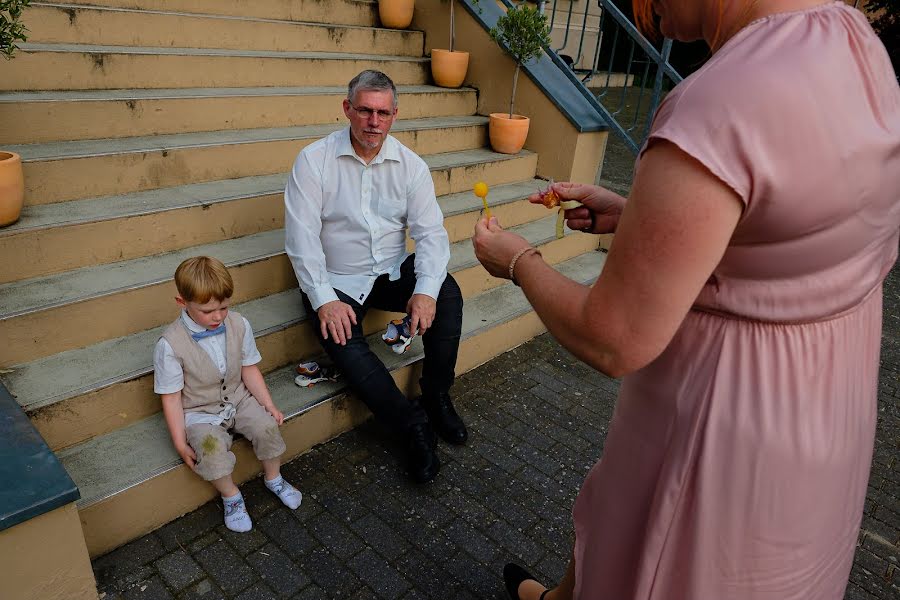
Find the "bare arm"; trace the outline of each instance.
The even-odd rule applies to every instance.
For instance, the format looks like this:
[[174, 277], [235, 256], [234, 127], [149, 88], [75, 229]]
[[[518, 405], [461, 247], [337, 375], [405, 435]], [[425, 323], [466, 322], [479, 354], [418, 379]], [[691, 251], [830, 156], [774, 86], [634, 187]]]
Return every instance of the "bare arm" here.
[[189, 467], [193, 469], [195, 464], [196, 456], [192, 448], [188, 445], [185, 430], [185, 425], [184, 412], [181, 397], [181, 391], [168, 394], [162, 394], [161, 398], [164, 416], [174, 445], [178, 453], [187, 465]]
[[602, 274], [591, 288], [565, 278], [533, 254], [523, 257], [516, 266], [515, 275], [536, 311], [553, 335], [574, 354], [602, 372], [618, 377], [643, 367], [659, 355], [671, 340], [709, 276], [722, 257], [742, 212], [742, 204], [737, 194], [673, 144], [661, 141], [646, 151], [630, 197], [616, 226], [616, 234]]
[[276, 420], [279, 425], [283, 424], [284, 416], [274, 404], [261, 372], [257, 365], [250, 365], [248, 366], [242, 366], [241, 374], [243, 383], [261, 406], [263, 406]]

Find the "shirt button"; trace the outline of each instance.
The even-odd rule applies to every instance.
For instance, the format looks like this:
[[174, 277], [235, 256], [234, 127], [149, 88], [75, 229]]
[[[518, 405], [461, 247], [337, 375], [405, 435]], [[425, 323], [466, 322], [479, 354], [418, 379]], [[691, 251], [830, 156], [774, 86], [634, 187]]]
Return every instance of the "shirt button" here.
[[223, 385], [222, 389], [225, 390], [226, 390], [226, 388], [228, 387]]
[[225, 405], [224, 403], [220, 403], [220, 407], [224, 407]]
[[225, 398], [224, 396], [224, 400], [227, 401], [228, 399], [227, 395]]

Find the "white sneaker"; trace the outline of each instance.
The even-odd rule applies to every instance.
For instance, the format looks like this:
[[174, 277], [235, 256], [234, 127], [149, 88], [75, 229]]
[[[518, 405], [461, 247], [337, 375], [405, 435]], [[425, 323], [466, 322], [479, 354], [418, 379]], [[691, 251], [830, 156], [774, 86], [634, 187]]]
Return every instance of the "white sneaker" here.
[[391, 346], [392, 351], [398, 354], [403, 354], [408, 348], [415, 337], [415, 333], [411, 332], [410, 326], [412, 318], [408, 315], [401, 319], [393, 320], [388, 323], [385, 332], [382, 336], [383, 341], [387, 344]]
[[324, 381], [335, 381], [340, 377], [340, 373], [333, 367], [320, 365], [313, 361], [308, 362], [297, 364], [296, 371], [298, 374], [295, 378], [295, 384], [301, 387], [312, 387], [316, 383]]

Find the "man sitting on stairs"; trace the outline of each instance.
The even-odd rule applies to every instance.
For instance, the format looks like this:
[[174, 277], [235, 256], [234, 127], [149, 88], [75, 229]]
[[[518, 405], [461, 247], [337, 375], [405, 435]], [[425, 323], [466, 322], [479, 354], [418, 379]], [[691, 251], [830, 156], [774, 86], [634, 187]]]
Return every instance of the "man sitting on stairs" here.
[[[443, 439], [452, 444], [464, 444], [468, 434], [450, 399], [461, 331], [463, 298], [459, 287], [447, 270], [450, 255], [448, 238], [428, 165], [417, 155], [388, 134], [397, 114], [397, 93], [393, 81], [382, 72], [366, 70], [351, 80], [342, 107], [350, 125], [302, 149], [295, 162], [285, 190], [286, 253], [290, 257], [319, 341], [356, 394], [380, 420], [406, 437], [409, 453], [409, 476], [420, 484], [434, 479], [440, 468], [432, 426]], [[424, 355], [420, 399], [406, 399], [383, 364], [370, 349], [363, 332], [363, 319], [369, 308], [408, 313], [410, 332], [423, 335]], [[413, 255], [406, 251], [406, 228], [417, 245]]]

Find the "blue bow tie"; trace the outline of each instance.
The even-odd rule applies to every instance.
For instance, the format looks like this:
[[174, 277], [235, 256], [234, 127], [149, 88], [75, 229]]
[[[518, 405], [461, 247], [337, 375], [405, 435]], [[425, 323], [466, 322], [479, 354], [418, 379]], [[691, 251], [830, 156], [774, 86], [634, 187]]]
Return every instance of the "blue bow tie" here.
[[210, 330], [206, 330], [199, 332], [190, 332], [193, 339], [198, 341], [205, 338], [225, 333], [225, 323], [214, 329]]

